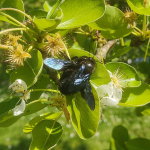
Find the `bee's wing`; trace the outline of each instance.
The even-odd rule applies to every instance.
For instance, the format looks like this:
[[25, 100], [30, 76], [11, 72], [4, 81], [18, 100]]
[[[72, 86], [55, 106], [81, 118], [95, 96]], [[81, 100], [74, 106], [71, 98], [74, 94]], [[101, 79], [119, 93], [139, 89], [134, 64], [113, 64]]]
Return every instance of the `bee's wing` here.
[[95, 109], [95, 101], [92, 91], [91, 86], [89, 81], [87, 79], [85, 86], [85, 88], [80, 91], [82, 96], [86, 101], [91, 110], [94, 111]]
[[72, 65], [74, 64], [70, 61], [65, 60], [61, 59], [51, 58], [47, 58], [44, 60], [44, 64], [48, 67], [59, 71], [63, 70], [67, 67]]

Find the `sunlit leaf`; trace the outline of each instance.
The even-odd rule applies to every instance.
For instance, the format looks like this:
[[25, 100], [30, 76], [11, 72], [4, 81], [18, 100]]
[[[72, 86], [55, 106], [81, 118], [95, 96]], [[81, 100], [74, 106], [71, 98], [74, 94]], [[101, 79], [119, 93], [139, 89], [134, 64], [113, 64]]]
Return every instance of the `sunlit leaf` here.
[[32, 136], [33, 136], [32, 142], [29, 149], [32, 150], [36, 150], [34, 149], [41, 150], [47, 150], [51, 148], [55, 145], [56, 145], [60, 138], [62, 134], [62, 132], [63, 130], [61, 125], [57, 122], [53, 120], [43, 120], [39, 122], [34, 128], [32, 132]]
[[73, 0], [75, 1], [69, 0], [65, 0], [61, 6], [64, 16], [62, 21], [57, 28], [60, 29], [66, 29], [73, 28], [85, 25], [86, 24], [96, 20], [102, 16], [105, 10], [104, 0], [86, 0], [86, 4], [84, 0]]
[[146, 14], [144, 15], [150, 15], [150, 9], [149, 8], [145, 8], [144, 5], [144, 0], [127, 0], [127, 2], [131, 9], [138, 14], [144, 14], [142, 15]]
[[58, 112], [56, 113], [45, 113], [39, 116], [37, 116], [35, 117], [26, 124], [23, 131], [25, 133], [31, 133], [34, 127], [42, 120], [52, 120], [58, 117], [61, 113], [62, 112]]
[[[1, 7], [4, 8], [13, 8], [18, 9], [24, 12], [24, 8], [23, 1], [21, 0], [5, 0], [5, 1], [2, 5]], [[8, 10], [4, 12], [16, 19], [21, 22], [23, 22], [24, 18], [24, 15], [15, 11], [9, 10]]]
[[63, 17], [63, 14], [61, 9], [59, 9], [56, 13], [56, 17], [53, 19], [49, 19], [43, 18], [39, 19], [35, 17], [34, 18], [33, 20], [36, 25], [37, 25], [39, 29], [44, 30], [45, 29], [49, 31], [51, 31], [55, 29], [61, 21]]
[[133, 87], [125, 89], [124, 90], [122, 99], [119, 104], [119, 105], [128, 106], [134, 107], [141, 106], [142, 106], [150, 102], [150, 98], [149, 100], [150, 94], [150, 88], [148, 84], [144, 83], [143, 83], [138, 87]]

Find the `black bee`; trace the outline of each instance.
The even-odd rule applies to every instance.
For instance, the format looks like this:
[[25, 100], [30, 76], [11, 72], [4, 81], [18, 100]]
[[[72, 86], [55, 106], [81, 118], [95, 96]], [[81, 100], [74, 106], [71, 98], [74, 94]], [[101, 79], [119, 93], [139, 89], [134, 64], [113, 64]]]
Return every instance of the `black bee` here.
[[72, 61], [70, 61], [59, 59], [51, 58], [47, 58], [44, 60], [44, 64], [50, 68], [60, 71], [63, 71], [63, 73], [60, 79], [59, 84], [59, 89], [61, 93], [66, 95], [73, 94], [74, 94], [80, 91], [81, 93], [81, 95], [86, 101], [91, 110], [94, 110], [95, 108], [95, 102], [94, 98], [90, 84], [89, 80], [91, 76], [95, 69], [95, 64], [96, 64], [94, 59], [90, 57], [84, 56], [80, 57], [74, 57], [73, 56]]

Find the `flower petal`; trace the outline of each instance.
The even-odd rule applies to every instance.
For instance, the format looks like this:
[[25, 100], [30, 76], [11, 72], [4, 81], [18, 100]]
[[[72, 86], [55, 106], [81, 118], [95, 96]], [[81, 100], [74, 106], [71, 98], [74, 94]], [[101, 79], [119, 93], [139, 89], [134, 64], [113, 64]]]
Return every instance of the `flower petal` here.
[[114, 99], [115, 98], [107, 97], [103, 97], [100, 101], [100, 102], [102, 105], [111, 106], [115, 106], [120, 102]]
[[23, 113], [25, 109], [26, 102], [25, 104], [25, 102], [22, 98], [21, 104], [16, 106], [15, 106], [13, 114], [15, 115], [13, 116], [17, 116]]
[[107, 94], [108, 94], [109, 90], [109, 86], [107, 85], [103, 85], [99, 86], [96, 90], [98, 95], [98, 97], [102, 98], [103, 97]]
[[118, 87], [114, 87], [113, 90], [113, 97], [111, 97], [118, 101], [120, 101], [122, 98], [122, 89]]
[[108, 93], [109, 97], [112, 97], [113, 95], [113, 91], [114, 87], [113, 86], [113, 82], [112, 81], [108, 83]]
[[27, 86], [25, 82], [21, 79], [17, 79], [16, 81], [24, 87], [24, 90], [27, 90]]
[[22, 93], [20, 92], [24, 93], [24, 91], [27, 91], [27, 87], [26, 83], [22, 80], [20, 79], [16, 79], [18, 80], [14, 80], [16, 81], [12, 83], [9, 87], [9, 89], [11, 89], [17, 93]]

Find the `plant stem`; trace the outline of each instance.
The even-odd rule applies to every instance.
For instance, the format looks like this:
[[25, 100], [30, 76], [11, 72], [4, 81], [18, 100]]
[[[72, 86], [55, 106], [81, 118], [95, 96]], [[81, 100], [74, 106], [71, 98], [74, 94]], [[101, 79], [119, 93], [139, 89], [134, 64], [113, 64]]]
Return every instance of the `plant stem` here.
[[146, 58], [148, 51], [150, 40], [149, 38], [147, 45], [146, 52], [145, 50], [144, 62], [146, 61]]
[[26, 28], [26, 26], [14, 18], [9, 15], [6, 14], [2, 12], [0, 12], [0, 14], [1, 14], [7, 17], [15, 22], [24, 28]]
[[133, 32], [137, 34], [136, 35], [141, 37], [141, 35], [138, 31], [134, 30]]
[[124, 46], [124, 41], [122, 37], [121, 40], [121, 46]]
[[1, 31], [0, 30], [0, 35], [8, 32], [20, 30], [27, 30], [24, 28], [10, 28], [12, 29], [8, 29]]
[[66, 47], [66, 46], [62, 40], [63, 45], [65, 49], [65, 51], [69, 59], [71, 60], [68, 50]]
[[29, 20], [33, 21], [31, 17], [24, 12], [18, 9], [12, 8], [1, 8], [0, 11], [10, 10], [19, 12], [20, 13], [27, 17]]
[[32, 89], [28, 91], [30, 92], [43, 91], [48, 92], [61, 93], [59, 91], [51, 89]]
[[145, 38], [146, 26], [146, 15], [144, 15], [143, 22], [143, 30], [142, 28], [143, 36], [143, 40]]
[[142, 36], [143, 34], [143, 33], [140, 29], [135, 26], [132, 27], [135, 29], [140, 33], [141, 33]]
[[33, 48], [33, 46], [30, 46], [27, 51], [29, 54], [30, 52]]

